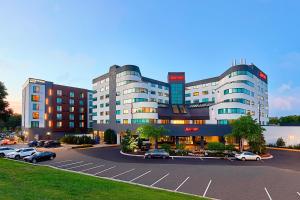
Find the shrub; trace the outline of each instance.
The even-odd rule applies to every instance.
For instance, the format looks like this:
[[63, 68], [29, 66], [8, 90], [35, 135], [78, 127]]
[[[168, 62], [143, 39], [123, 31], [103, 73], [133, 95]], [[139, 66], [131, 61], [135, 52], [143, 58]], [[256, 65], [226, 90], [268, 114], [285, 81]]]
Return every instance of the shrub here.
[[223, 143], [217, 142], [210, 142], [212, 143], [208, 143], [208, 150], [223, 151], [225, 150], [225, 145]]
[[231, 144], [227, 145], [225, 145], [225, 150], [231, 151], [235, 151], [236, 150], [235, 145]]
[[73, 149], [84, 148], [93, 147], [93, 145], [91, 144], [83, 144], [79, 146], [75, 146], [71, 148]]
[[133, 152], [135, 148], [136, 150], [137, 146], [137, 143], [135, 139], [131, 136], [127, 134], [126, 137], [125, 135], [121, 142], [121, 146], [122, 152]]
[[116, 144], [117, 138], [117, 136], [114, 130], [110, 129], [107, 129], [104, 133], [104, 140], [106, 143], [107, 144]]
[[285, 142], [282, 137], [281, 137], [277, 139], [276, 143], [277, 147], [284, 147], [286, 145]]
[[166, 152], [170, 152], [171, 148], [171, 145], [166, 143], [164, 143], [160, 145], [161, 147], [162, 150], [163, 148]]
[[176, 149], [179, 150], [185, 150], [186, 145], [184, 144], [176, 144]]
[[70, 144], [95, 144], [95, 140], [88, 136], [76, 136], [69, 135], [62, 137], [60, 140], [60, 142]]

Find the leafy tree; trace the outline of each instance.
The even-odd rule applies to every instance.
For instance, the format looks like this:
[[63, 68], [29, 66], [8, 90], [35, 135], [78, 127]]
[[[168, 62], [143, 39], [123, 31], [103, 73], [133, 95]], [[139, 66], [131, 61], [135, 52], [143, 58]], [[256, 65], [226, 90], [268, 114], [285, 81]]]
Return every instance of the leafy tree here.
[[221, 152], [225, 150], [225, 144], [224, 144], [220, 142], [210, 142], [212, 143], [208, 143], [208, 150], [210, 150], [221, 151]]
[[110, 129], [107, 129], [104, 133], [104, 140], [106, 143], [107, 144], [116, 144], [117, 138], [117, 136], [114, 130]]
[[10, 116], [9, 117], [7, 121], [5, 126], [9, 129], [16, 131], [21, 125], [21, 115], [19, 114], [14, 114]]
[[284, 139], [281, 137], [277, 139], [276, 144], [277, 147], [282, 147], [286, 146]]
[[0, 81], [0, 125], [5, 126], [4, 123], [6, 123], [8, 120], [9, 116], [13, 114], [13, 113], [12, 109], [9, 109], [9, 104], [6, 100], [7, 94], [8, 96], [7, 90], [3, 82]]
[[248, 140], [250, 147], [252, 146], [250, 145], [256, 145], [263, 146], [262, 142], [264, 141], [263, 136], [263, 134], [262, 134], [265, 129], [258, 124], [256, 120], [252, 119], [253, 118], [249, 115], [246, 116], [242, 116], [238, 119], [232, 122], [231, 127], [232, 125], [232, 133], [229, 135], [238, 139], [239, 143], [239, 147], [240, 151], [243, 151], [244, 147], [243, 146], [244, 140]]
[[126, 131], [127, 134], [124, 136], [121, 142], [121, 147], [123, 152], [131, 152], [135, 150], [133, 149], [137, 149], [138, 145], [137, 147], [137, 142], [133, 136], [132, 138], [131, 131]]
[[136, 131], [139, 133], [141, 138], [151, 138], [155, 140], [155, 149], [159, 148], [158, 147], [158, 139], [164, 135], [164, 134], [168, 132], [169, 131], [162, 126], [158, 127], [155, 127], [155, 126], [148, 124], [150, 125], [143, 125], [139, 127], [138, 127]]
[[269, 120], [269, 124], [276, 125], [278, 125], [280, 123], [280, 119], [277, 117], [270, 117]]
[[161, 143], [161, 148], [165, 150], [166, 152], [170, 152], [171, 148], [171, 145], [166, 143], [162, 144]]

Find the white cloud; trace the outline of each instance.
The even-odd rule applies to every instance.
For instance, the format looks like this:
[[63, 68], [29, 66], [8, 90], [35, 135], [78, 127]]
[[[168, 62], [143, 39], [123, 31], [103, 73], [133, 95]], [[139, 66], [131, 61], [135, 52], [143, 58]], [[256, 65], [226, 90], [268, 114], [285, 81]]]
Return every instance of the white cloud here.
[[289, 92], [291, 89], [291, 84], [282, 84], [278, 89], [279, 92], [282, 93]]

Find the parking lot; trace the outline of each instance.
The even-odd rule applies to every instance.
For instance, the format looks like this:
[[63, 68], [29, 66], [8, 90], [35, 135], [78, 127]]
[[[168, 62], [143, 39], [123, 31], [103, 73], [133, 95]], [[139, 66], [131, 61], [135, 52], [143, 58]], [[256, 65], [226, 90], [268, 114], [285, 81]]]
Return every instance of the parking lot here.
[[119, 153], [119, 148], [100, 148], [76, 150], [66, 150], [56, 149], [57, 153], [56, 160], [39, 163], [42, 165], [49, 165], [60, 168], [90, 174], [96, 176], [110, 178], [143, 185], [208, 197], [218, 199], [229, 199], [227, 200], [244, 199], [289, 200], [300, 199], [300, 170], [299, 166], [300, 158], [300, 154], [292, 152], [273, 151], [275, 158], [271, 160], [255, 161], [249, 161], [245, 162], [233, 160], [197, 159], [173, 159], [165, 160], [159, 159], [147, 160], [141, 158], [124, 156]]

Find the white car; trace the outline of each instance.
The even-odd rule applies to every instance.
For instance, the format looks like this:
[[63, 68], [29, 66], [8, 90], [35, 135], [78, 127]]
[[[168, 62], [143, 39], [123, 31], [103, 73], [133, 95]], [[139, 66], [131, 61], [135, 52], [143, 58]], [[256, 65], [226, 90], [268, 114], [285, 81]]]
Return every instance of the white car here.
[[0, 157], [3, 157], [7, 155], [7, 154], [15, 151], [15, 149], [10, 147], [0, 147]]
[[20, 159], [24, 157], [32, 155], [37, 152], [35, 148], [20, 148], [22, 149], [18, 149], [12, 152], [8, 153], [7, 154], [5, 157], [10, 158], [16, 159]]
[[251, 152], [243, 152], [240, 154], [236, 154], [235, 157], [236, 158], [240, 160], [244, 160], [242, 161], [249, 160], [254, 160], [258, 161], [261, 160], [261, 157], [258, 155]]

